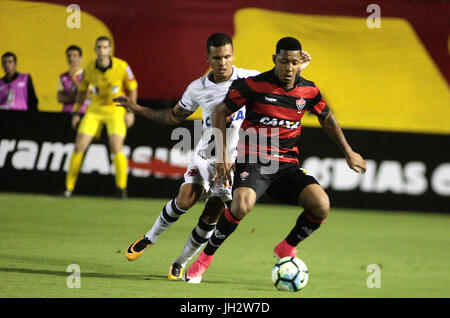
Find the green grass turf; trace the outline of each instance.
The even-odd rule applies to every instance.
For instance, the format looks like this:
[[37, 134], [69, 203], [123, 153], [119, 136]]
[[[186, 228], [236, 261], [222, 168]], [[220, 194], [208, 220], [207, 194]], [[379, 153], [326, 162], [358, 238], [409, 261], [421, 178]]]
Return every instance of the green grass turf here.
[[[69, 199], [40, 195], [0, 193], [0, 298], [29, 297], [76, 297], [215, 298], [225, 298], [378, 297], [450, 297], [449, 257], [450, 253], [450, 217], [446, 214], [367, 211], [334, 209], [322, 227], [307, 240], [299, 245], [299, 256], [309, 265], [309, 285], [302, 291], [295, 293], [277, 291], [271, 281], [271, 269], [275, 262], [272, 251], [275, 244], [284, 238], [294, 223], [300, 210], [293, 207], [259, 204], [220, 249], [199, 286], [166, 279], [169, 265], [179, 254], [203, 207], [203, 203], [198, 204], [160, 237], [159, 241], [136, 262], [125, 260], [124, 253], [129, 244], [149, 230], [166, 200], [131, 199], [127, 201], [92, 197], [76, 197]], [[370, 273], [366, 272], [368, 264], [378, 264], [381, 268], [381, 288], [367, 288], [366, 281]], [[69, 264], [78, 264], [81, 270], [81, 288], [67, 288], [66, 281], [70, 274], [66, 270]]]

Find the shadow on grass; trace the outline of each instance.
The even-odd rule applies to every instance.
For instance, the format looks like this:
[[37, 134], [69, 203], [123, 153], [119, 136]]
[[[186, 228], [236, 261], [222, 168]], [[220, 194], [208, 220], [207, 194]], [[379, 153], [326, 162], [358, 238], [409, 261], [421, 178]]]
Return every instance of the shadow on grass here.
[[[167, 276], [159, 275], [136, 275], [114, 274], [110, 274], [90, 272], [81, 272], [81, 277], [102, 278], [120, 279], [129, 280], [167, 280]], [[48, 275], [61, 276], [68, 277], [72, 272], [39, 269], [17, 268], [0, 267], [0, 272], [6, 272], [28, 274], [33, 274]]]

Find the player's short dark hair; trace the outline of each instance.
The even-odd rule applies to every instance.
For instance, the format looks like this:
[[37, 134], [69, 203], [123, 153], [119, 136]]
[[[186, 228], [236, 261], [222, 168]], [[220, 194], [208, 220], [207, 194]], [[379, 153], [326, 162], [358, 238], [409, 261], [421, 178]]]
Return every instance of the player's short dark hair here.
[[1, 61], [2, 59], [2, 62], [4, 58], [7, 57], [13, 57], [15, 63], [17, 63], [17, 59], [16, 55], [12, 52], [8, 52], [10, 51], [6, 52], [2, 55]]
[[300, 43], [296, 38], [290, 37], [284, 37], [277, 42], [276, 49], [276, 54], [277, 54], [282, 50], [297, 50], [302, 51], [302, 47]]
[[111, 46], [112, 42], [110, 38], [106, 36], [100, 36], [96, 39], [95, 43], [97, 44], [100, 41], [108, 41]]
[[231, 44], [232, 48], [233, 46], [233, 44], [231, 38], [227, 35], [223, 33], [215, 33], [211, 35], [210, 36], [206, 43], [207, 52], [209, 55], [210, 48], [211, 46], [216, 47], [225, 46], [223, 45]]
[[79, 46], [75, 45], [71, 45], [66, 49], [65, 53], [66, 51], [66, 55], [69, 51], [75, 50], [78, 51], [80, 56], [82, 56], [82, 50]]

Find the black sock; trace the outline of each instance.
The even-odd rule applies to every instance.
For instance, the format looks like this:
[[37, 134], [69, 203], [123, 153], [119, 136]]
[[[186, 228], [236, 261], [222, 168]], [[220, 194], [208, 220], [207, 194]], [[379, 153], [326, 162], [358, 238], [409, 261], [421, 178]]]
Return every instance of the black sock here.
[[220, 217], [214, 230], [213, 234], [209, 240], [203, 252], [208, 255], [213, 255], [220, 246], [226, 239], [230, 235], [234, 232], [241, 220], [237, 219], [230, 211], [229, 209], [226, 209], [224, 213]]
[[297, 220], [296, 224], [286, 238], [287, 243], [293, 246], [297, 246], [301, 241], [305, 239], [315, 231], [319, 228], [324, 219], [319, 218], [313, 215], [305, 210], [300, 215]]
[[200, 247], [202, 244], [206, 243], [212, 234], [211, 233], [215, 227], [215, 224], [209, 224], [207, 223], [201, 219], [200, 218], [196, 227], [195, 227], [191, 233], [190, 239], [192, 237], [191, 244], [194, 246]]

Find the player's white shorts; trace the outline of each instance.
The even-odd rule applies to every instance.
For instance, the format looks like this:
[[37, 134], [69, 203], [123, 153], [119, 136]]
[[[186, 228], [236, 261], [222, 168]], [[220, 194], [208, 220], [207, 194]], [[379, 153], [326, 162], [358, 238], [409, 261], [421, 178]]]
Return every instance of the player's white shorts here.
[[215, 161], [211, 159], [204, 159], [198, 155], [194, 153], [192, 157], [191, 162], [186, 171], [184, 175], [184, 184], [198, 184], [202, 186], [205, 190], [206, 194], [206, 199], [210, 197], [215, 196], [219, 197], [225, 202], [232, 200], [232, 184], [226, 186], [222, 184], [223, 183], [218, 184], [212, 180], [215, 173]]

